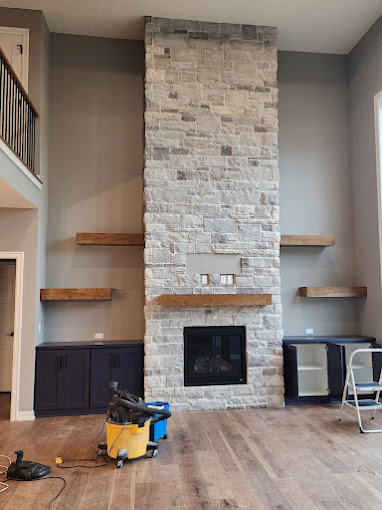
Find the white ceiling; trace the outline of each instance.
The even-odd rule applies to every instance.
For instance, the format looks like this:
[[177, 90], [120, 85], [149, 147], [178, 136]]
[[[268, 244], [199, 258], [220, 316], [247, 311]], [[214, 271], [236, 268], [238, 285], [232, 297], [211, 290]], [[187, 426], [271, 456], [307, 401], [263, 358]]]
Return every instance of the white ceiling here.
[[0, 6], [44, 10], [50, 31], [55, 32], [116, 38], [142, 39], [143, 33], [143, 16], [148, 15], [174, 18], [276, 26], [279, 30], [279, 48], [283, 50], [346, 54], [350, 51], [371, 26], [382, 14], [382, 0], [0, 0]]

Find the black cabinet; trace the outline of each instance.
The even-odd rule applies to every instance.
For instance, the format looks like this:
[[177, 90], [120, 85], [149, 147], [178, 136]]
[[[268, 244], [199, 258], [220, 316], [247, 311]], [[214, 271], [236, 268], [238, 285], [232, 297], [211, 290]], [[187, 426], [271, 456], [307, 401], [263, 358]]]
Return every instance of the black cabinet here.
[[[286, 337], [283, 342], [284, 360], [285, 404], [300, 403], [320, 403], [337, 402], [341, 400], [345, 380], [347, 363], [350, 355], [356, 349], [372, 347], [375, 343], [375, 338], [355, 336], [351, 337], [335, 336], [331, 337]], [[362, 353], [359, 364], [356, 368], [355, 378], [359, 375], [360, 380], [372, 380], [373, 374], [377, 372], [380, 365], [380, 357], [367, 353]]]
[[91, 343], [87, 344], [42, 344], [36, 348], [35, 401], [34, 407], [36, 416], [46, 416], [80, 414], [104, 413], [110, 398], [109, 382], [113, 380], [118, 381], [120, 389], [126, 389], [135, 394], [143, 397], [143, 344], [118, 342], [114, 343], [99, 345]]
[[110, 392], [108, 388], [110, 381], [118, 381], [120, 389], [125, 389], [134, 394], [139, 396], [143, 396], [143, 351], [140, 345], [137, 347], [106, 349], [93, 349], [91, 353], [91, 363], [92, 369], [91, 373], [90, 394], [90, 407], [97, 407], [101, 406], [106, 407], [110, 399]]

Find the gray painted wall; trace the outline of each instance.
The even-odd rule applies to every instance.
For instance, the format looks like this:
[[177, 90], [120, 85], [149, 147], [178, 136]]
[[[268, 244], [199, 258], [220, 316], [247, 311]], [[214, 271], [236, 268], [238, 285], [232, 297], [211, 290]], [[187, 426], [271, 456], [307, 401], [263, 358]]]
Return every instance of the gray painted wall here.
[[[36, 167], [44, 184], [41, 191], [9, 161], [5, 162], [3, 153], [0, 158], [0, 176], [35, 205], [36, 210], [22, 213], [16, 209], [13, 214], [9, 213], [8, 235], [2, 236], [1, 251], [14, 251], [16, 246], [25, 247], [25, 269], [22, 350], [21, 354], [22, 370], [19, 411], [32, 411], [34, 378], [34, 347], [44, 340], [44, 310], [39, 301], [39, 289], [45, 287], [45, 276], [48, 186], [49, 109], [49, 63], [50, 37], [44, 14], [40, 11], [0, 8], [0, 25], [25, 28], [29, 29], [30, 46], [29, 61], [29, 94], [40, 115], [37, 126]], [[31, 226], [26, 229], [25, 224], [30, 221]], [[6, 230], [6, 219], [1, 226]], [[21, 236], [16, 239], [15, 234]]]
[[7, 251], [24, 252], [23, 306], [22, 313], [22, 340], [21, 351], [19, 411], [32, 411], [34, 386], [35, 331], [36, 306], [37, 278], [36, 268], [37, 264], [37, 236], [39, 219], [37, 209], [13, 209], [0, 208], [0, 251]]
[[376, 162], [374, 105], [374, 97], [382, 88], [382, 16], [352, 51], [349, 56], [350, 123], [350, 158], [352, 173], [354, 216], [355, 268], [357, 280], [360, 284], [365, 284], [368, 288], [368, 296], [361, 322], [361, 330], [363, 334], [375, 335], [380, 342], [382, 341], [382, 312], [381, 269], [381, 255], [379, 241], [379, 227], [378, 196]]
[[362, 279], [354, 278], [354, 266], [352, 224], [351, 181], [348, 152], [348, 92], [345, 56], [284, 52], [279, 52], [279, 120], [280, 180], [281, 234], [335, 234], [337, 245], [325, 249], [281, 247], [281, 279], [284, 335], [305, 334], [305, 328], [314, 328], [314, 334], [343, 334], [358, 333], [360, 300], [340, 299], [308, 299], [298, 297], [297, 291], [299, 286], [334, 286], [362, 284]]
[[142, 190], [143, 160], [143, 42], [137, 41], [117, 40], [53, 34], [51, 40], [50, 152], [49, 161], [50, 173], [48, 238], [47, 251], [47, 287], [110, 287], [114, 289], [112, 302], [92, 302], [46, 303], [46, 341], [80, 341], [93, 339], [95, 333], [104, 333], [106, 339], [143, 339], [143, 251], [141, 247], [80, 247], [75, 244], [75, 232], [142, 232], [143, 210]]

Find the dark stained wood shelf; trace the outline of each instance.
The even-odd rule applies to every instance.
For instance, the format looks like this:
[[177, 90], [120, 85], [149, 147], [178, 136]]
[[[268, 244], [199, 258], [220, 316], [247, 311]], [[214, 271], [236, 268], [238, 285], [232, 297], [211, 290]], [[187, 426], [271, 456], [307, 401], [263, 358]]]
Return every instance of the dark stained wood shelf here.
[[57, 301], [88, 300], [112, 300], [112, 288], [88, 288], [66, 289], [62, 289], [53, 288], [49, 289], [40, 289], [40, 301]]
[[272, 304], [272, 296], [269, 294], [188, 294], [184, 295], [162, 295], [159, 299], [159, 304], [162, 306], [179, 306], [183, 307], [200, 306], [263, 306]]
[[322, 247], [333, 246], [335, 243], [335, 239], [334, 235], [281, 235], [281, 239], [280, 246], [313, 246]]
[[144, 246], [144, 235], [137, 233], [76, 233], [76, 244], [83, 246]]
[[300, 297], [313, 298], [348, 298], [363, 297], [367, 297], [367, 287], [299, 287], [299, 293]]

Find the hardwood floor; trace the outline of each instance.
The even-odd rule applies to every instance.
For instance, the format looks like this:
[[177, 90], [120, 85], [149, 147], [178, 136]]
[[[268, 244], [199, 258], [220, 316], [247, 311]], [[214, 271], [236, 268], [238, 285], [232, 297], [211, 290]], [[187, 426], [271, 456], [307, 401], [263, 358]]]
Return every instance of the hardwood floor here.
[[[87, 445], [97, 434], [103, 423], [103, 416], [91, 416], [48, 418], [14, 424], [1, 420], [0, 452], [12, 456], [15, 449], [25, 449], [25, 460], [35, 460], [53, 466], [52, 474], [67, 478], [67, 488], [51, 509], [84, 510], [221, 510], [226, 509], [265, 510], [382, 510], [382, 434], [360, 434], [354, 415], [348, 412], [344, 421], [336, 422], [338, 406], [296, 406], [283, 409], [268, 409], [214, 412], [177, 413], [170, 419], [168, 428], [169, 438], [161, 441], [157, 458], [144, 458], [127, 463], [122, 469], [116, 469], [113, 461], [98, 469], [81, 469], [61, 470], [54, 466], [54, 457], [73, 458], [88, 458], [94, 456]], [[59, 479], [26, 483], [10, 482], [10, 489], [0, 495], [1, 510], [26, 509], [46, 509], [49, 501], [58, 491], [61, 485]]]

